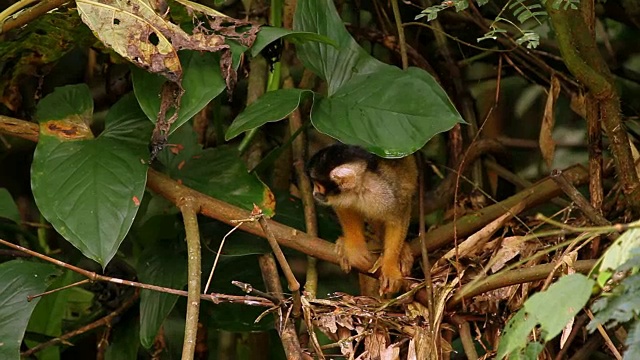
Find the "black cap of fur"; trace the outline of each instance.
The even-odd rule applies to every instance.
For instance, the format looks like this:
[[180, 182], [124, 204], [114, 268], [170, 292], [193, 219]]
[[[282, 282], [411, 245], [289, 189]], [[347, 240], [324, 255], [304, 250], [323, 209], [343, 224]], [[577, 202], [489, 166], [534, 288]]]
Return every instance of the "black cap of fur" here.
[[331, 171], [337, 167], [348, 163], [360, 161], [365, 161], [367, 165], [367, 170], [375, 172], [378, 166], [378, 157], [370, 153], [361, 147], [352, 145], [347, 145], [338, 143], [325, 148], [319, 151], [308, 161], [306, 169], [312, 180], [320, 184], [324, 187], [327, 194], [334, 195], [340, 193], [340, 189], [330, 178]]

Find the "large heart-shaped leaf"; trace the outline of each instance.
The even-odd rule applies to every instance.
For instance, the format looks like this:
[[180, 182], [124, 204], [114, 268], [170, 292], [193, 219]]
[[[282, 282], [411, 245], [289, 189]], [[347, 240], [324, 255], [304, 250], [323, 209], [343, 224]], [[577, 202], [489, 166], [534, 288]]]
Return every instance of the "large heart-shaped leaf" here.
[[294, 18], [294, 29], [307, 32], [316, 33], [327, 37], [337, 43], [337, 48], [329, 44], [318, 42], [309, 42], [301, 44], [296, 47], [298, 56], [305, 66], [318, 75], [327, 80], [329, 86], [327, 94], [331, 95], [354, 76], [368, 74], [379, 71], [383, 68], [388, 66], [367, 54], [348, 33], [339, 16], [332, 0], [309, 0], [299, 2], [296, 7], [296, 12]]
[[[175, 245], [160, 243], [145, 249], [140, 256], [137, 267], [137, 271], [140, 281], [147, 283], [175, 289], [181, 289], [187, 284], [187, 264], [186, 253], [181, 257], [176, 255], [180, 249]], [[177, 302], [179, 296], [150, 290], [142, 290], [140, 296], [140, 342], [147, 349], [152, 346], [160, 327]]]
[[448, 130], [458, 123], [464, 122], [444, 92], [430, 75], [418, 68], [410, 68], [406, 71], [389, 66], [376, 73], [354, 77], [334, 94], [315, 103], [311, 115], [313, 125], [320, 131], [338, 139], [343, 142], [362, 146], [382, 157], [394, 158], [408, 155], [419, 149], [436, 134]]
[[52, 265], [20, 260], [14, 260], [0, 264], [0, 359], [20, 359], [20, 346], [30, 317], [40, 298], [36, 298], [31, 301], [27, 301], [27, 296], [44, 293], [50, 283], [50, 277], [56, 273], [56, 269]]
[[[179, 53], [179, 58], [184, 70], [182, 85], [185, 91], [182, 97], [177, 120], [172, 124], [170, 132], [174, 131], [206, 106], [209, 102], [223, 91], [226, 86], [225, 82], [220, 72], [219, 61], [219, 56], [213, 53], [202, 53], [184, 50]], [[160, 76], [132, 66], [132, 75], [134, 91], [142, 109], [149, 119], [155, 124], [160, 110], [161, 100], [159, 95], [166, 79]]]
[[253, 204], [258, 205], [267, 216], [273, 216], [275, 209], [275, 199], [269, 188], [255, 175], [248, 172], [236, 149], [230, 146], [223, 146], [202, 150], [195, 140], [192, 128], [187, 124], [173, 134], [169, 139], [171, 146], [159, 154], [158, 158], [165, 166], [166, 171], [171, 177], [196, 190], [215, 198], [251, 211]]
[[302, 89], [280, 89], [282, 90], [271, 91], [267, 92], [257, 100], [251, 104], [236, 118], [228, 129], [225, 135], [226, 140], [232, 139], [243, 132], [263, 125], [268, 122], [272, 122], [280, 120], [292, 113], [299, 105], [305, 94], [314, 94], [311, 91]]
[[319, 33], [337, 41], [338, 49], [319, 43], [308, 43], [298, 46], [298, 55], [306, 66], [329, 82], [328, 97], [314, 104], [311, 117], [314, 126], [320, 131], [345, 143], [360, 145], [379, 156], [392, 158], [405, 156], [419, 149], [436, 134], [448, 130], [456, 124], [464, 122], [443, 90], [429, 74], [417, 68], [409, 68], [406, 72], [380, 62], [366, 53], [347, 32], [331, 0], [309, 0], [298, 5], [293, 25], [296, 29]]
[[[61, 235], [88, 257], [105, 266], [113, 257], [132, 224], [145, 188], [148, 152], [147, 144], [152, 127], [140, 109], [134, 96], [130, 93], [112, 107], [106, 119], [104, 132], [95, 139], [81, 116], [87, 112], [77, 106], [78, 100], [61, 103], [42, 100], [38, 107], [38, 118], [40, 122], [40, 136], [32, 164], [31, 183], [36, 204], [43, 215]], [[61, 94], [71, 91], [78, 91], [76, 87], [59, 88], [50, 96], [62, 98]], [[54, 106], [67, 108], [67, 113], [55, 113], [55, 118], [51, 118]], [[88, 87], [82, 98], [89, 97]]]

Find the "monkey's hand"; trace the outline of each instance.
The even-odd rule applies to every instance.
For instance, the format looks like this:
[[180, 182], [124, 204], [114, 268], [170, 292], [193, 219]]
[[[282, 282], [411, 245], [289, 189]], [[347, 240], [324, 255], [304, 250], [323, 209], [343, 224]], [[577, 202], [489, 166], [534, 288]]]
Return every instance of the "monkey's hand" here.
[[[407, 243], [404, 243], [399, 257], [398, 261], [386, 264], [388, 266], [381, 265], [380, 290], [380, 295], [395, 293], [400, 290], [402, 282], [404, 276], [408, 276], [411, 272], [414, 259], [410, 247]], [[379, 262], [383, 262], [382, 257]]]
[[340, 265], [343, 271], [349, 272], [354, 264], [361, 264], [370, 263], [371, 259], [370, 254], [365, 242], [359, 241], [350, 241], [341, 236], [336, 242], [336, 252], [339, 257]]

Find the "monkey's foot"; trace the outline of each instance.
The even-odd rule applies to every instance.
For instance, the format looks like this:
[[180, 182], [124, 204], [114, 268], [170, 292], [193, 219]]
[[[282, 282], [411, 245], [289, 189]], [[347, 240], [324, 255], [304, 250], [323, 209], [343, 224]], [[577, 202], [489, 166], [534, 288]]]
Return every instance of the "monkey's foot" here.
[[411, 249], [408, 243], [404, 243], [400, 256], [399, 261], [400, 270], [403, 276], [408, 276], [411, 272], [413, 266], [414, 260], [413, 253], [412, 255]]
[[349, 272], [354, 264], [365, 264], [370, 262], [371, 260], [369, 252], [365, 243], [359, 242], [347, 241], [341, 236], [336, 242], [336, 252], [339, 257], [340, 266], [344, 272]]
[[403, 277], [401, 270], [397, 263], [388, 265], [383, 264], [381, 268], [380, 285], [380, 295], [389, 294], [395, 293], [399, 291], [402, 283]]

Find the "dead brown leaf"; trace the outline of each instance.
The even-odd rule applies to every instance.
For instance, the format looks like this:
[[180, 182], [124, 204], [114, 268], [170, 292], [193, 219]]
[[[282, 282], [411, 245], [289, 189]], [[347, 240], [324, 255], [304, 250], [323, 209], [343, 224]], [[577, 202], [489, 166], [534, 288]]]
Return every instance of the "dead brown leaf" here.
[[560, 80], [554, 75], [551, 80], [551, 84], [546, 103], [539, 138], [539, 145], [543, 157], [548, 167], [551, 168], [553, 162], [556, 144], [553, 138], [553, 131], [555, 124], [555, 104], [559, 94], [560, 88]]

